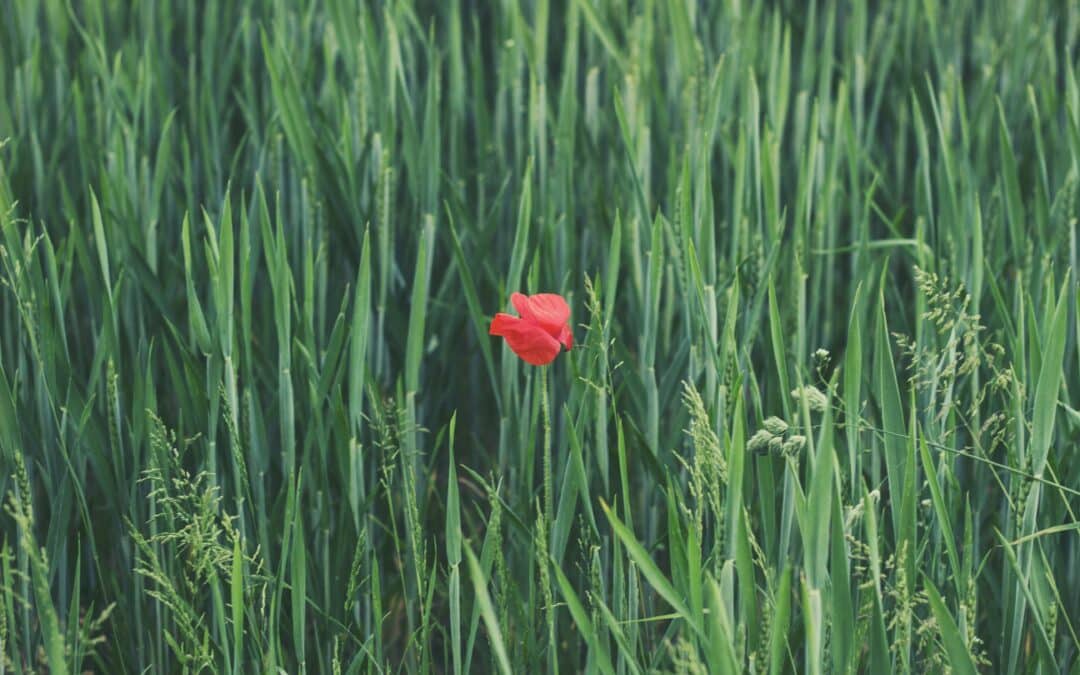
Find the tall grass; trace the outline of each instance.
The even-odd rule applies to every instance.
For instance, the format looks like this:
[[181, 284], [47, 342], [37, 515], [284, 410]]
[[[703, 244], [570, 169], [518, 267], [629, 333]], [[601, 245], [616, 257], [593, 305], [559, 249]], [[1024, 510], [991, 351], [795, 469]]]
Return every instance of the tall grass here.
[[[713, 672], [1076, 672], [1080, 665], [1080, 400], [1077, 230], [1080, 159], [1080, 6], [1070, 2], [785, 2], [610, 0], [128, 3], [0, 0], [0, 558], [0, 673], [7, 672]], [[543, 370], [524, 364], [485, 329], [516, 291], [562, 293], [572, 303], [576, 347]]]

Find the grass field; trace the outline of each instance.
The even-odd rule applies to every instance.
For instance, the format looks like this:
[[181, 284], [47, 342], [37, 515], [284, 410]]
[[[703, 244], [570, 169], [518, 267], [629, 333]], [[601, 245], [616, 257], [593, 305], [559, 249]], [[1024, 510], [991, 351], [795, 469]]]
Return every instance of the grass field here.
[[[1080, 365], [1077, 220], [1080, 215], [1080, 4], [1072, 0], [715, 0], [279, 0], [172, 2], [0, 0], [0, 612], [0, 672], [99, 673], [885, 673], [890, 672], [1080, 674]], [[515, 291], [560, 293], [570, 302], [575, 346], [544, 367], [527, 365], [487, 329]]]

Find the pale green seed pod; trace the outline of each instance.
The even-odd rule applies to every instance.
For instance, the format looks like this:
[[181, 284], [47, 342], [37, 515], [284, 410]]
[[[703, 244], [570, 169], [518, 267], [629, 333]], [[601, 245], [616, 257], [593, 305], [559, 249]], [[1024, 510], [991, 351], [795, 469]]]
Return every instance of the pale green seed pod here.
[[828, 405], [828, 397], [813, 385], [806, 385], [792, 390], [791, 395], [797, 400], [805, 399], [811, 411], [818, 412], [823, 412]]
[[766, 430], [775, 435], [781, 436], [787, 432], [789, 425], [783, 420], [775, 416], [770, 416], [764, 420], [763, 425]]
[[783, 452], [784, 440], [781, 436], [773, 436], [769, 442], [768, 449], [771, 455], [779, 456]]
[[747, 450], [753, 452], [760, 454], [766, 452], [770, 442], [774, 437], [772, 433], [765, 429], [761, 429], [754, 434], [747, 443]]
[[806, 442], [806, 437], [802, 435], [792, 435], [788, 440], [784, 442], [782, 450], [785, 455], [793, 456], [801, 452]]

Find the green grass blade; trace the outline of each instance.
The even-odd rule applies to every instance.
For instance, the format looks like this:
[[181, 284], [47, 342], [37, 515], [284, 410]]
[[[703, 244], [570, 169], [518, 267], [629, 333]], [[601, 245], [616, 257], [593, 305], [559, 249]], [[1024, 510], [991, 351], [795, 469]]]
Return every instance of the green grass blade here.
[[486, 626], [496, 663], [502, 675], [512, 675], [513, 671], [506, 650], [497, 618], [487, 588], [487, 581], [479, 562], [468, 543], [464, 541], [464, 550], [475, 592], [480, 613]]
[[943, 645], [952, 671], [961, 675], [974, 675], [978, 672], [971, 655], [965, 645], [955, 622], [945, 605], [941, 596], [929, 579], [924, 579], [924, 589], [935, 620], [941, 633]]

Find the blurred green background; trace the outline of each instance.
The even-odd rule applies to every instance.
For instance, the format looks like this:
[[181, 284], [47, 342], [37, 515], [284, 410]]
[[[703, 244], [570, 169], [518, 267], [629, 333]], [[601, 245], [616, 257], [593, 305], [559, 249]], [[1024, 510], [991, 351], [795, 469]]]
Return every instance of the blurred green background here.
[[[801, 672], [1079, 672], [1080, 518], [1077, 231], [1080, 6], [1071, 1], [862, 1], [374, 0], [164, 2], [0, 0], [0, 555], [0, 672]], [[486, 327], [514, 291], [563, 293], [571, 302], [576, 348], [541, 370], [522, 363]]]

